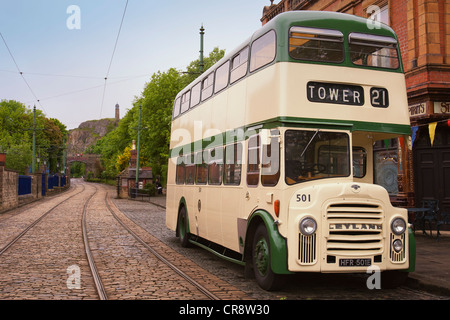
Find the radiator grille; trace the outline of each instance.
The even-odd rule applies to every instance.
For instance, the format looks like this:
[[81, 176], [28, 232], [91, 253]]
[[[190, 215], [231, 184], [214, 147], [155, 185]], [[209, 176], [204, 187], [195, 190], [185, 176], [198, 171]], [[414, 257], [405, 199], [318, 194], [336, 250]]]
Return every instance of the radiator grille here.
[[392, 245], [395, 238], [393, 234], [391, 234], [390, 237], [390, 258], [393, 263], [398, 262], [396, 263], [404, 262], [406, 258], [405, 241], [405, 234], [401, 235], [400, 240], [402, 241], [403, 245], [403, 250], [397, 253], [393, 248], [393, 245]]
[[299, 236], [299, 260], [301, 264], [306, 265], [311, 265], [315, 263], [317, 258], [316, 249], [317, 242], [316, 241], [316, 234], [314, 234], [310, 236], [306, 236], [300, 233]]
[[329, 236], [327, 239], [327, 253], [333, 255], [372, 255], [381, 253], [383, 248], [383, 237], [382, 233], [383, 217], [383, 208], [377, 204], [357, 203], [334, 203], [327, 207], [326, 217], [329, 228]]

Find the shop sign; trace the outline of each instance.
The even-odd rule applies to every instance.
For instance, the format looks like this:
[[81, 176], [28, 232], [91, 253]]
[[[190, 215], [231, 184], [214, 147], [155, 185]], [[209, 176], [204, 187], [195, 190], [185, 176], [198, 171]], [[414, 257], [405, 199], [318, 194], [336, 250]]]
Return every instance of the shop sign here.
[[450, 114], [450, 102], [434, 102], [434, 113], [437, 114]]
[[424, 103], [417, 104], [409, 106], [409, 111], [410, 117], [425, 115], [427, 111], [426, 105], [425, 101]]

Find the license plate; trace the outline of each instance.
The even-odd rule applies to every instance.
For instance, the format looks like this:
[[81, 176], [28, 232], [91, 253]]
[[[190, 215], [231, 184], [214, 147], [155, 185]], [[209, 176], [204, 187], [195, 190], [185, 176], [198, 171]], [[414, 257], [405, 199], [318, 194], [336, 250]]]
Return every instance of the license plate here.
[[339, 259], [339, 266], [342, 267], [366, 267], [371, 266], [371, 260], [370, 258], [366, 259], [362, 259], [358, 258], [360, 259]]

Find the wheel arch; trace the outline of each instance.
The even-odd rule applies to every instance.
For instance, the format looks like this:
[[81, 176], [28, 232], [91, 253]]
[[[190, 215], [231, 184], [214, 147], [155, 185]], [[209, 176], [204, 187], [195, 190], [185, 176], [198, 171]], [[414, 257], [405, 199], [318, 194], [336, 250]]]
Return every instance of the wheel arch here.
[[284, 274], [288, 274], [292, 273], [288, 269], [287, 243], [287, 239], [282, 236], [278, 231], [278, 228], [272, 216], [266, 210], [256, 210], [250, 217], [248, 221], [244, 250], [244, 260], [247, 264], [251, 263], [251, 258], [253, 237], [257, 228], [260, 224], [264, 224], [269, 235], [270, 243], [271, 266], [273, 273]]
[[[176, 233], [177, 238], [178, 237], [180, 236], [179, 233], [179, 214], [182, 208], [184, 208], [186, 212], [186, 218], [189, 223], [189, 215], [187, 206], [186, 201], [184, 197], [181, 197], [180, 201], [179, 202], [177, 213]], [[190, 233], [190, 229], [189, 224], [188, 222], [186, 226], [186, 230], [189, 234]]]

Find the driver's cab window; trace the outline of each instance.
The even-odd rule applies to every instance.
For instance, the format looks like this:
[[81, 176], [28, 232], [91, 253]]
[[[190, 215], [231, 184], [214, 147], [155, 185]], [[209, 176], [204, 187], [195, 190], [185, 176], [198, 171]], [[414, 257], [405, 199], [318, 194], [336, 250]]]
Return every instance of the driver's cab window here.
[[291, 185], [297, 183], [324, 178], [341, 177], [346, 177], [350, 175], [350, 153], [349, 138], [348, 134], [339, 132], [329, 132], [318, 130], [312, 131], [308, 130], [287, 130], [285, 134], [285, 161], [286, 175], [285, 180], [287, 184]]

